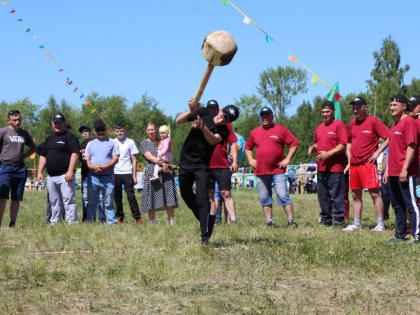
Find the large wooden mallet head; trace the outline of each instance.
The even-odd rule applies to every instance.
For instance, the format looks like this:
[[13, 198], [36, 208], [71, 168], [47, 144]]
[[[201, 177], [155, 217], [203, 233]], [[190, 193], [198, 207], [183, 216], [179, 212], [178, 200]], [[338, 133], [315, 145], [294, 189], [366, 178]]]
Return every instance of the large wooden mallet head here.
[[202, 45], [202, 54], [208, 62], [207, 68], [196, 93], [190, 106], [191, 110], [195, 110], [199, 106], [199, 102], [209, 79], [214, 68], [214, 66], [223, 66], [229, 64], [233, 58], [237, 51], [237, 46], [234, 39], [228, 32], [224, 31], [215, 31], [206, 36]]

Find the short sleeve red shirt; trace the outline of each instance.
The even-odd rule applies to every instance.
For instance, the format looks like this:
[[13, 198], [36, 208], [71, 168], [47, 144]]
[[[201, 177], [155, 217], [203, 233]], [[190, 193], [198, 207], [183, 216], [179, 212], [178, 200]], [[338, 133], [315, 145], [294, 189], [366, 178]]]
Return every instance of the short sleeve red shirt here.
[[418, 153], [418, 158], [420, 162], [420, 119], [418, 118], [416, 119], [415, 120], [417, 126], [418, 134], [418, 143], [417, 141], [418, 147], [417, 145]]
[[229, 123], [228, 122], [227, 126], [230, 132], [228, 137], [227, 140], [222, 143], [216, 145], [210, 161], [210, 168], [214, 169], [215, 168], [227, 168], [229, 167], [227, 150], [227, 143], [232, 144], [236, 142], [237, 138], [231, 124]]
[[285, 169], [281, 169], [278, 165], [284, 158], [284, 145], [291, 147], [298, 145], [299, 143], [298, 139], [285, 127], [274, 123], [271, 127], [266, 129], [261, 126], [254, 129], [247, 140], [245, 148], [252, 151], [255, 146], [256, 148], [256, 157], [257, 167], [255, 171], [255, 175], [261, 175], [280, 174], [285, 173]]
[[[399, 176], [403, 167], [406, 156], [407, 147], [411, 144], [415, 144], [417, 147], [418, 139], [418, 135], [417, 124], [413, 118], [407, 115], [407, 116], [393, 124], [390, 131], [389, 151], [388, 158], [388, 168], [389, 176]], [[416, 150], [413, 160], [408, 169], [408, 176], [418, 176], [418, 155]]]
[[350, 122], [348, 134], [349, 138], [349, 143], [351, 143], [351, 148], [350, 153], [351, 155], [350, 164], [354, 165], [366, 163], [368, 159], [372, 156], [377, 149], [379, 142], [379, 138], [386, 139], [389, 137], [389, 131], [387, 127], [377, 118], [372, 116], [367, 116], [365, 120], [359, 123], [355, 118]]
[[[317, 154], [323, 151], [328, 151], [334, 149], [337, 145], [342, 144], [346, 144], [348, 140], [347, 131], [346, 125], [341, 121], [335, 120], [327, 126], [324, 122], [318, 126], [315, 132], [314, 138], [314, 142], [317, 146]], [[346, 160], [345, 149], [341, 153], [337, 154], [326, 160], [320, 161], [317, 162], [317, 167], [319, 171], [339, 172], [343, 172], [345, 168], [346, 164]]]

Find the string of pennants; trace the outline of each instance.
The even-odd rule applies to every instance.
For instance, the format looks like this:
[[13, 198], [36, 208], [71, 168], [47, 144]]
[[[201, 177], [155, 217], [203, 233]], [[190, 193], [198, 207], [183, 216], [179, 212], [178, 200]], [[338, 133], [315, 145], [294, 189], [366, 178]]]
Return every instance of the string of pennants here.
[[[39, 49], [43, 51], [45, 57], [49, 57], [51, 60], [51, 65], [56, 67], [57, 71], [63, 74], [65, 81], [65, 85], [72, 90], [73, 93], [78, 93], [79, 98], [83, 101], [83, 106], [87, 107], [91, 104], [91, 114], [96, 114], [96, 119], [102, 119], [100, 114], [90, 100], [88, 100], [84, 93], [81, 90], [77, 83], [72, 79], [46, 46], [41, 40], [35, 33], [28, 23], [19, 15], [15, 9], [10, 9], [8, 13], [14, 15], [18, 18], [16, 20], [23, 25], [25, 29], [25, 33], [30, 34], [33, 40], [35, 40]], [[0, 2], [3, 5], [8, 5], [9, 1], [5, 0]]]
[[[232, 1], [228, 0], [221, 0], [222, 4], [226, 6], [229, 5], [244, 17], [242, 23], [247, 24], [252, 24], [260, 31], [265, 35], [265, 41], [269, 44], [276, 44], [280, 46], [282, 45], [276, 40], [267, 32], [251, 18], [245, 13], [236, 5]], [[297, 63], [310, 73], [312, 77], [311, 81], [314, 85], [320, 82], [326, 86], [329, 90], [334, 92], [333, 97], [335, 101], [339, 102], [342, 97], [338, 92], [335, 87], [332, 87], [313, 71], [296, 57], [291, 53], [288, 58], [291, 61]]]

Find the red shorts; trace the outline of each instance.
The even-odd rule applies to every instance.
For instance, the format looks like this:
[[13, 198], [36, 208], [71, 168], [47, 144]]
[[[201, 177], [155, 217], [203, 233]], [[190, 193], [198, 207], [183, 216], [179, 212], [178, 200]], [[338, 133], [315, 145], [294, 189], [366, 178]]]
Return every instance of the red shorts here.
[[369, 189], [380, 188], [378, 170], [376, 163], [365, 163], [367, 164], [355, 165], [350, 165], [350, 189], [352, 190]]

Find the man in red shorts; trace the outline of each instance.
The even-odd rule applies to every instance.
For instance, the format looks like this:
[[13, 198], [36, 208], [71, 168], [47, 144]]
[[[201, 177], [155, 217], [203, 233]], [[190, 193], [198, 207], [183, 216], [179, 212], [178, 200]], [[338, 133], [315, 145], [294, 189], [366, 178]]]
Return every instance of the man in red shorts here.
[[[391, 193], [391, 200], [395, 211], [396, 221], [396, 229], [395, 236], [387, 241], [391, 243], [410, 240], [411, 245], [418, 243], [419, 237], [419, 209], [415, 194], [415, 182], [418, 175], [418, 153], [417, 149], [418, 141], [418, 129], [415, 120], [406, 113], [408, 100], [402, 95], [397, 95], [391, 99], [390, 109], [392, 115], [396, 120], [392, 126], [390, 131], [389, 152], [388, 166], [385, 172], [383, 179], [385, 183], [389, 182]], [[411, 221], [411, 236], [408, 240], [406, 237], [406, 220], [407, 218], [406, 209], [408, 209]]]
[[[384, 211], [383, 202], [380, 193], [380, 187], [379, 178], [376, 160], [382, 151], [387, 147], [389, 140], [389, 129], [377, 118], [367, 114], [367, 105], [364, 97], [356, 97], [350, 103], [355, 118], [350, 122], [348, 131], [349, 139], [347, 147], [347, 153], [350, 165], [350, 188], [352, 191], [354, 214], [354, 224], [348, 226], [342, 231], [353, 231], [361, 229], [361, 218], [363, 205], [362, 196], [363, 189], [368, 189], [373, 201], [377, 218], [377, 225], [371, 230], [376, 231], [385, 231], [384, 220]], [[377, 148], [381, 137], [384, 141], [381, 146]]]

